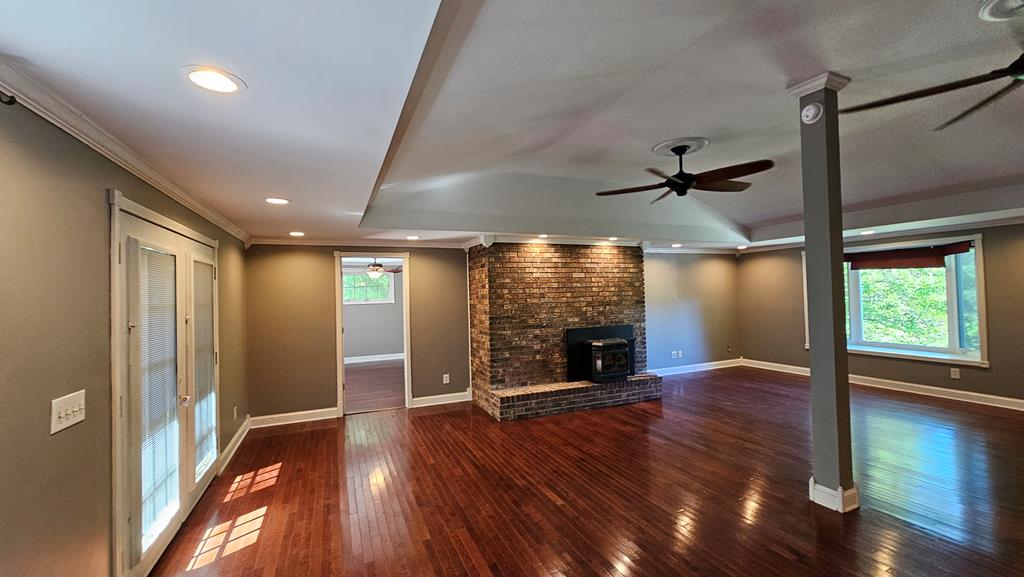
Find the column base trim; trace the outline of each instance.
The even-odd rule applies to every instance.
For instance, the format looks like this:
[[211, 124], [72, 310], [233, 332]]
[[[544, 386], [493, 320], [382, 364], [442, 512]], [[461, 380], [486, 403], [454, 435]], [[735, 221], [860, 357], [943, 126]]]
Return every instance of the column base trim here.
[[837, 490], [817, 484], [813, 476], [809, 480], [809, 498], [812, 502], [838, 512], [843, 513], [849, 512], [859, 508], [859, 490], [856, 485], [848, 489], [844, 489], [840, 486]]

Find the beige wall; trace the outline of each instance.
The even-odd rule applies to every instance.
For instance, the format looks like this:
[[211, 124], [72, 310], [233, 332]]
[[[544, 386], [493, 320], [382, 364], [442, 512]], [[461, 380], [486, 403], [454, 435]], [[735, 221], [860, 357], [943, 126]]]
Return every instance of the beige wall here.
[[[740, 333], [737, 309], [739, 292], [737, 258], [732, 255], [664, 254], [646, 253], [644, 259], [647, 330], [647, 352], [648, 370], [737, 358], [740, 346]], [[683, 358], [671, 358], [672, 350], [683, 350]]]
[[[222, 445], [241, 423], [228, 420], [234, 404], [245, 414], [243, 252], [241, 243], [203, 220], [52, 125], [19, 106], [0, 106], [0, 266], [4, 270], [0, 286], [0, 488], [0, 574], [15, 576], [72, 575], [86, 577], [110, 574], [111, 530], [111, 461], [109, 208], [106, 189], [115, 187], [129, 197], [222, 241], [220, 273], [221, 395], [224, 403]], [[49, 400], [85, 388], [88, 419], [56, 435], [49, 436]]]
[[[949, 365], [938, 363], [850, 354], [850, 373], [860, 375], [1024, 399], [1024, 356], [1020, 353], [1024, 338], [1024, 308], [1020, 307], [1024, 289], [1024, 226], [1016, 225], [953, 233], [953, 235], [982, 234], [986, 276], [986, 290], [990, 368], [962, 367], [960, 380], [950, 379]], [[781, 251], [746, 254], [741, 257], [739, 269], [740, 286], [741, 352], [745, 358], [802, 366], [808, 366], [808, 353], [804, 349], [803, 301], [801, 253], [800, 248]]]
[[[254, 245], [246, 253], [248, 320], [248, 381], [252, 415], [262, 415], [336, 407], [336, 360], [334, 250], [368, 253], [410, 252], [410, 352], [413, 397], [421, 397], [465, 391], [469, 386], [466, 254], [462, 249], [419, 249], [319, 247]], [[450, 373], [451, 385], [442, 385], [441, 374]]]

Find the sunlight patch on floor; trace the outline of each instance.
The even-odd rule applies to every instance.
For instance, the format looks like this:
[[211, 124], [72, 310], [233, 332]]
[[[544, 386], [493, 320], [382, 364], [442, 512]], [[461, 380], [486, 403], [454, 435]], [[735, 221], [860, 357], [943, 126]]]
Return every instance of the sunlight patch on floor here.
[[267, 512], [267, 507], [265, 506], [240, 516], [233, 520], [219, 524], [206, 530], [201, 541], [188, 565], [187, 570], [191, 571], [205, 566], [220, 558], [225, 557], [256, 542]]

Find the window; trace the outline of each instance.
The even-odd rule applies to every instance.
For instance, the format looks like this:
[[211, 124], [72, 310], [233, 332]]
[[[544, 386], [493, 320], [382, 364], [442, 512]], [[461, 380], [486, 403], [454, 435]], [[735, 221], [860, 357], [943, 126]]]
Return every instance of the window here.
[[931, 240], [926, 243], [907, 243], [850, 248], [844, 266], [846, 286], [846, 332], [850, 352], [988, 366], [983, 335], [983, 293], [981, 269], [981, 241], [979, 237]]
[[366, 272], [365, 268], [360, 269], [344, 270], [342, 278], [343, 300], [344, 304], [376, 304], [395, 303], [393, 273], [385, 273], [376, 279], [370, 278]]

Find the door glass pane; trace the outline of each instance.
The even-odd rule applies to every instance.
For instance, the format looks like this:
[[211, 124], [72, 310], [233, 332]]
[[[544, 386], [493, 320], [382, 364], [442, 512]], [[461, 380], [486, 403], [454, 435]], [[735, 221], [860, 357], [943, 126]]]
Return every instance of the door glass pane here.
[[195, 261], [193, 271], [193, 301], [194, 305], [193, 318], [194, 351], [195, 413], [195, 458], [196, 462], [195, 479], [198, 481], [213, 463], [217, 455], [215, 371], [214, 346], [214, 284], [213, 265]]
[[173, 518], [179, 507], [179, 426], [177, 406], [176, 264], [174, 256], [142, 247], [139, 252], [138, 328], [139, 332], [139, 379], [141, 475], [140, 474], [142, 550], [146, 550]]

